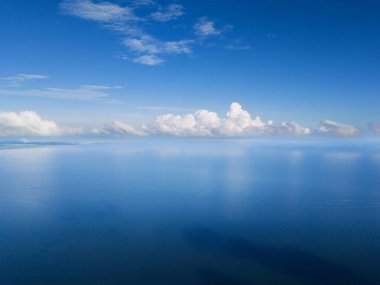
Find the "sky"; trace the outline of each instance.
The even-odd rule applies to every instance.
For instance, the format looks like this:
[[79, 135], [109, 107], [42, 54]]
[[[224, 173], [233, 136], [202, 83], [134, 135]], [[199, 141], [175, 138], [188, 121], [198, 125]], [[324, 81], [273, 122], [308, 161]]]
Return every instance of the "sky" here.
[[47, 135], [93, 133], [148, 135], [162, 134], [191, 136], [234, 135], [292, 135], [329, 134], [343, 136], [356, 136], [369, 131], [379, 133], [380, 73], [380, 0], [313, 0], [309, 1], [299, 0], [202, 0], [165, 1], [157, 0], [111, 0], [107, 1], [87, 0], [1, 0], [0, 6], [0, 135]]

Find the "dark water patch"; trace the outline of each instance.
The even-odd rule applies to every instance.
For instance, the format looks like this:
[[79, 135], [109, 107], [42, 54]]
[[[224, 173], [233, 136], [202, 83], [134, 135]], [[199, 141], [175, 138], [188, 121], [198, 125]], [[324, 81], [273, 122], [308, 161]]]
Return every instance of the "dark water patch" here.
[[119, 213], [119, 210], [117, 206], [111, 203], [104, 202], [100, 202], [88, 205], [83, 203], [74, 202], [59, 210], [57, 214], [58, 218], [62, 220], [71, 221], [73, 222], [78, 221], [95, 221], [107, 219], [116, 218]]
[[[330, 261], [293, 247], [285, 247], [263, 246], [235, 236], [223, 235], [204, 227], [195, 227], [193, 228], [184, 230], [183, 235], [188, 242], [199, 250], [208, 250], [223, 253], [226, 259], [235, 258], [251, 262], [253, 266], [258, 265], [266, 268], [270, 270], [275, 274], [285, 274], [303, 284], [318, 285], [376, 285], [374, 283], [350, 269]], [[208, 274], [210, 280], [215, 279], [222, 276], [217, 274]], [[224, 283], [228, 285], [234, 283]]]
[[209, 285], [253, 285], [255, 284], [242, 280], [235, 276], [230, 275], [226, 273], [210, 269], [202, 269], [199, 274], [201, 282], [200, 284]]

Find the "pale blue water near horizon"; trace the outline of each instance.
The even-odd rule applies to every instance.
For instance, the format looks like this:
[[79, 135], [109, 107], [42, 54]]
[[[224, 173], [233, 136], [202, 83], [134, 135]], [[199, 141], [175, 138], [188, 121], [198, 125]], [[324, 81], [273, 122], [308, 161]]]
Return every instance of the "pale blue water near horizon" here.
[[61, 285], [112, 284], [145, 285], [166, 284], [243, 284], [332, 284], [380, 284], [380, 147], [375, 140], [360, 140], [182, 139], [161, 138], [157, 139], [133, 139], [124, 141], [80, 144], [55, 142], [21, 143], [17, 141], [0, 143], [0, 285], [47, 284]]

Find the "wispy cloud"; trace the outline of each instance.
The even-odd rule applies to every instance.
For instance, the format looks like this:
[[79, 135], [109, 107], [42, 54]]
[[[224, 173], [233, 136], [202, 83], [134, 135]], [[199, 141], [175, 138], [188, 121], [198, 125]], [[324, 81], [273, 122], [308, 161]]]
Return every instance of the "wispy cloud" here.
[[137, 7], [146, 6], [144, 7], [149, 6], [155, 6], [156, 4], [156, 2], [152, 0], [134, 0], [132, 1], [131, 2], [132, 6]]
[[156, 65], [161, 64], [165, 61], [158, 56], [159, 55], [192, 54], [192, 48], [193, 40], [168, 41], [164, 42], [151, 36], [145, 35], [138, 38], [126, 38], [123, 42], [126, 47], [134, 54], [137, 54], [138, 56], [134, 58], [134, 61], [140, 63], [148, 65]]
[[101, 134], [114, 135], [125, 135], [144, 136], [149, 134], [140, 128], [134, 128], [133, 126], [127, 125], [119, 121], [116, 121], [111, 124], [105, 127], [101, 128], [96, 128], [91, 130], [91, 133], [103, 135]]
[[7, 82], [7, 85], [12, 86], [18, 86], [22, 84], [23, 82], [32, 80], [45, 79], [49, 78], [50, 77], [46, 75], [30, 74], [24, 74], [23, 73], [13, 76], [5, 77], [1, 77], [0, 80]]
[[225, 48], [231, 50], [249, 50], [253, 48], [251, 46], [244, 43], [243, 42], [242, 40], [235, 40], [231, 43], [226, 45]]
[[346, 124], [338, 123], [334, 121], [327, 119], [322, 122], [321, 122], [319, 127], [315, 130], [316, 133], [324, 135], [336, 136], [351, 137], [356, 136], [361, 132], [356, 127]]
[[376, 122], [378, 123], [370, 123], [369, 126], [370, 130], [376, 135], [380, 135], [380, 123]]
[[134, 13], [133, 9], [126, 7], [122, 7], [116, 4], [111, 3], [107, 2], [95, 3], [90, 0], [66, 0], [61, 3], [60, 7], [62, 12], [71, 15], [105, 24], [109, 27], [118, 30], [122, 30], [126, 27], [128, 22], [133, 22], [139, 20], [139, 19]]
[[252, 49], [252, 47], [248, 45], [241, 45], [243, 46], [235, 45], [228, 45], [227, 44], [226, 49], [233, 50], [248, 50]]
[[232, 28], [232, 26], [217, 27], [215, 21], [209, 19], [205, 17], [203, 17], [199, 19], [198, 20], [194, 26], [195, 34], [201, 37], [205, 37], [219, 36], [221, 35], [228, 30]]
[[144, 56], [140, 56], [133, 59], [134, 62], [150, 66], [154, 66], [163, 64], [164, 62], [164, 60], [154, 55], [142, 55]]
[[191, 48], [192, 40], [168, 41], [164, 42], [157, 39], [151, 36], [145, 35], [138, 38], [128, 38], [123, 41], [124, 45], [128, 47], [132, 51], [137, 53], [156, 54], [189, 54], [192, 52]]
[[110, 96], [110, 92], [106, 92], [115, 89], [119, 89], [122, 87], [116, 86], [110, 86], [88, 85], [83, 85], [75, 89], [54, 88], [32, 89], [21, 90], [7, 89], [0, 89], [0, 94], [3, 95], [26, 96], [31, 97], [40, 97], [61, 99], [74, 100], [98, 100], [103, 99]]
[[[193, 35], [190, 39], [167, 40], [161, 39], [146, 31], [147, 23], [152, 22], [159, 22], [164, 23], [180, 19], [184, 14], [184, 7], [179, 4], [169, 4], [164, 6], [152, 0], [142, 0], [128, 1], [129, 5], [124, 5], [107, 2], [95, 2], [91, 0], [64, 0], [60, 6], [60, 10], [65, 14], [96, 22], [109, 29], [122, 35], [122, 42], [127, 49], [127, 53], [121, 57], [139, 63], [151, 66], [162, 64], [167, 56], [180, 54], [185, 55], [191, 54], [194, 46], [201, 45], [204, 39], [222, 35], [232, 27], [225, 25], [218, 28], [214, 21], [209, 20], [205, 17], [198, 20], [194, 27], [196, 36]], [[161, 28], [173, 28], [171, 27], [164, 26]]]
[[179, 112], [188, 111], [193, 111], [193, 109], [179, 107], [175, 107], [157, 106], [139, 106], [138, 109], [152, 111], [181, 111]]
[[184, 8], [182, 5], [178, 4], [171, 4], [165, 7], [159, 7], [159, 10], [151, 14], [152, 19], [156, 21], [163, 22], [174, 20], [184, 15]]

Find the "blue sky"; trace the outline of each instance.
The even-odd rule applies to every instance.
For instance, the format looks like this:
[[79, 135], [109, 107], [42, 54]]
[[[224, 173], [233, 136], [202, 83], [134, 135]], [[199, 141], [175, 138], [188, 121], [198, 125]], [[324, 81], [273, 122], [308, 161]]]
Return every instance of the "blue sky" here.
[[230, 0], [197, 1], [121, 0], [117, 1], [75, 0], [60, 1], [48, 0], [2, 0], [0, 4], [0, 112], [34, 111], [40, 116], [66, 126], [79, 127], [98, 127], [116, 120], [134, 126], [151, 122], [157, 116], [168, 113], [183, 115], [203, 108], [224, 115], [232, 102], [239, 102], [253, 117], [260, 116], [263, 121], [272, 120], [277, 123], [295, 121], [307, 127], [314, 127], [326, 118], [364, 129], [368, 123], [380, 121], [378, 110], [379, 103], [380, 37], [380, 1], [352, 0], [338, 1]]

